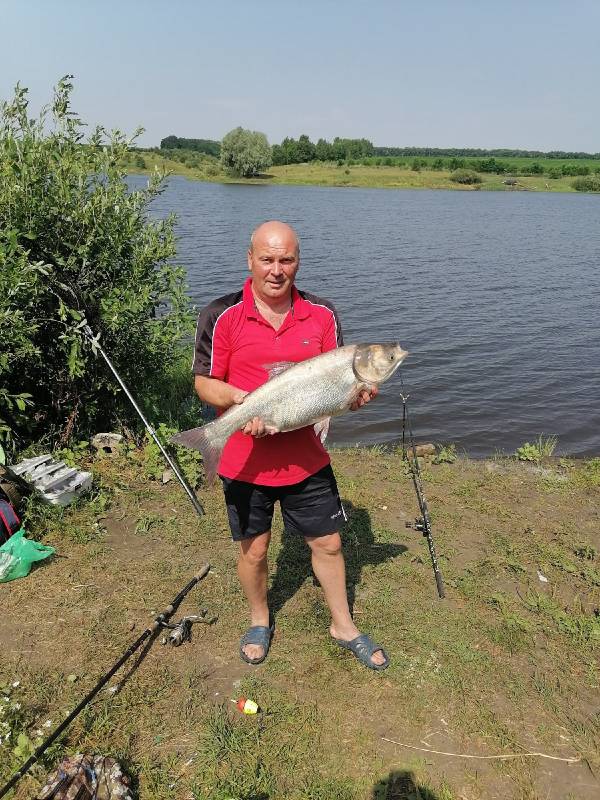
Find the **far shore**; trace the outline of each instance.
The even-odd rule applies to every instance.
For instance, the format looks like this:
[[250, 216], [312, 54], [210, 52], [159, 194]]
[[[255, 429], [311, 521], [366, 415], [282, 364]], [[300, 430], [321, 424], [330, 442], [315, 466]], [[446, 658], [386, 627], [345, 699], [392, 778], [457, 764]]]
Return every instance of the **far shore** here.
[[302, 185], [360, 188], [411, 189], [437, 189], [467, 191], [554, 192], [574, 192], [572, 176], [552, 179], [542, 175], [513, 177], [494, 174], [481, 174], [482, 183], [475, 185], [461, 185], [450, 180], [451, 173], [446, 170], [435, 171], [428, 169], [417, 171], [407, 168], [389, 166], [339, 166], [334, 162], [316, 162], [270, 167], [266, 174], [247, 179], [228, 176], [213, 164], [204, 164], [199, 167], [190, 167], [151, 151], [142, 153], [145, 164], [144, 169], [129, 162], [125, 167], [128, 173], [148, 174], [156, 168], [194, 180], [217, 183]]

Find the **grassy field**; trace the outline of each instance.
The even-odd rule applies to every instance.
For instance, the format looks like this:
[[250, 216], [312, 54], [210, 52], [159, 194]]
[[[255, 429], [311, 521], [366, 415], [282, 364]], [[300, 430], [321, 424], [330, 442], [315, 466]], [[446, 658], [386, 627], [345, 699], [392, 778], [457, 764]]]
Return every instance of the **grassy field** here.
[[[271, 606], [276, 614], [276, 634], [266, 663], [254, 669], [240, 661], [237, 642], [246, 625], [245, 605], [235, 576], [235, 556], [218, 487], [200, 489], [207, 516], [197, 519], [177, 483], [149, 480], [141, 450], [132, 449], [116, 459], [100, 458], [88, 463], [95, 476], [95, 495], [66, 511], [32, 505], [26, 524], [32, 534], [57, 547], [57, 557], [39, 566], [27, 578], [2, 586], [3, 613], [0, 618], [0, 680], [4, 681], [4, 740], [0, 747], [0, 783], [10, 775], [33, 740], [55, 726], [206, 560], [213, 570], [181, 607], [185, 614], [204, 606], [219, 619], [213, 626], [195, 625], [192, 643], [173, 650], [156, 641], [115, 693], [101, 693], [44, 761], [47, 768], [63, 753], [94, 752], [116, 756], [133, 778], [135, 796], [144, 800], [419, 800], [593, 800], [600, 790], [600, 717], [598, 713], [600, 624], [600, 566], [598, 535], [600, 458], [584, 463], [550, 459], [540, 467], [506, 459], [426, 466], [424, 481], [448, 597], [438, 600], [424, 539], [404, 525], [418, 513], [412, 486], [399, 454], [357, 449], [334, 451], [333, 458], [349, 520], [344, 531], [349, 591], [357, 623], [387, 647], [393, 663], [385, 673], [371, 673], [329, 640], [327, 611], [320, 589], [314, 584], [304, 543], [283, 535], [278, 515], [271, 555]], [[255, 717], [243, 717], [230, 701], [243, 693], [259, 702], [262, 711]], [[43, 778], [42, 768], [23, 780], [15, 797], [31, 799]]]
[[426, 169], [415, 171], [409, 167], [383, 166], [337, 166], [335, 162], [317, 162], [271, 167], [266, 175], [253, 179], [234, 179], [224, 174], [214, 161], [207, 161], [197, 166], [190, 166], [151, 151], [140, 154], [146, 167], [135, 166], [134, 155], [126, 167], [127, 171], [147, 173], [156, 167], [192, 179], [221, 182], [231, 182], [333, 186], [350, 187], [401, 189], [449, 189], [467, 191], [482, 190], [505, 191], [532, 191], [573, 192], [572, 177], [552, 179], [542, 175], [517, 177], [517, 186], [508, 186], [503, 183], [505, 176], [481, 173], [482, 183], [475, 187], [456, 184], [450, 180], [450, 172], [446, 170], [437, 171]]

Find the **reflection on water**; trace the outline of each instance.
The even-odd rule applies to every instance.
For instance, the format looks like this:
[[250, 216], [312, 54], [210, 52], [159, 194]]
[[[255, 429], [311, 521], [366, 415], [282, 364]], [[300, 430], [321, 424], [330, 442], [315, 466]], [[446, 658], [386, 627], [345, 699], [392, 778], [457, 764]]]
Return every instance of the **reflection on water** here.
[[[178, 215], [179, 261], [187, 268], [191, 295], [198, 307], [240, 286], [247, 273], [245, 254], [251, 229], [266, 219], [279, 218], [292, 223], [301, 237], [302, 259], [297, 285], [334, 301], [341, 316], [346, 342], [398, 340], [411, 353], [401, 370], [411, 404], [413, 425], [418, 439], [453, 443], [475, 457], [509, 450], [542, 433], [559, 435], [559, 452], [586, 455], [600, 453], [600, 336], [598, 329], [600, 238], [600, 198], [591, 195], [377, 190], [208, 184], [172, 177], [168, 188], [152, 207], [160, 217], [173, 210]], [[334, 421], [331, 438], [334, 443], [389, 443], [398, 441], [401, 426], [400, 381], [395, 376], [368, 408]], [[144, 183], [137, 175], [131, 183]]]

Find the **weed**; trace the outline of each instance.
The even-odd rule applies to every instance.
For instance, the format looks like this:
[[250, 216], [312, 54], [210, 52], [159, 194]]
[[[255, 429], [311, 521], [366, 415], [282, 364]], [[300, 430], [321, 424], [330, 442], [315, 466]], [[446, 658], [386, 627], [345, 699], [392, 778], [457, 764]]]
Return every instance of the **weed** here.
[[544, 594], [530, 592], [524, 600], [530, 609], [552, 621], [560, 632], [577, 642], [596, 643], [600, 642], [600, 619], [591, 615], [587, 616], [573, 614], [563, 608], [552, 598]]
[[542, 433], [534, 444], [527, 442], [516, 450], [515, 454], [518, 460], [539, 463], [545, 458], [552, 456], [558, 443], [558, 437], [553, 435], [545, 437]]
[[433, 465], [434, 464], [451, 463], [455, 462], [457, 458], [456, 447], [454, 444], [448, 444], [450, 445], [441, 446], [438, 451], [436, 455], [432, 460]]
[[54, 458], [64, 461], [69, 467], [78, 467], [81, 463], [89, 454], [90, 445], [86, 439], [73, 443], [68, 447], [57, 450], [53, 453]]
[[162, 525], [163, 521], [159, 514], [151, 513], [145, 513], [139, 517], [135, 527], [135, 534], [147, 535], [154, 529]]
[[596, 549], [591, 545], [585, 543], [576, 546], [573, 550], [574, 554], [580, 559], [585, 560], [594, 561], [597, 555]]
[[[200, 452], [184, 447], [176, 447], [177, 459], [181, 468], [192, 487], [197, 487], [202, 471], [202, 458]], [[156, 444], [149, 434], [146, 434], [146, 442], [143, 452], [143, 467], [146, 475], [152, 479], [159, 480], [165, 471], [166, 467], [164, 457]], [[162, 423], [156, 429], [157, 436], [164, 445], [168, 445], [170, 438], [179, 431]]]

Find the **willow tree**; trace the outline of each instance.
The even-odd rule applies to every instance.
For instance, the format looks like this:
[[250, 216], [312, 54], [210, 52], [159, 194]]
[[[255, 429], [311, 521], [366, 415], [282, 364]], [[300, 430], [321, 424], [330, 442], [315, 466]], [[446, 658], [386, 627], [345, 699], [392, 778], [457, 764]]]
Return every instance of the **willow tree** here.
[[230, 174], [243, 177], [251, 177], [260, 173], [270, 166], [272, 162], [272, 152], [265, 134], [256, 131], [252, 131], [237, 127], [225, 135], [221, 143], [221, 165]]

